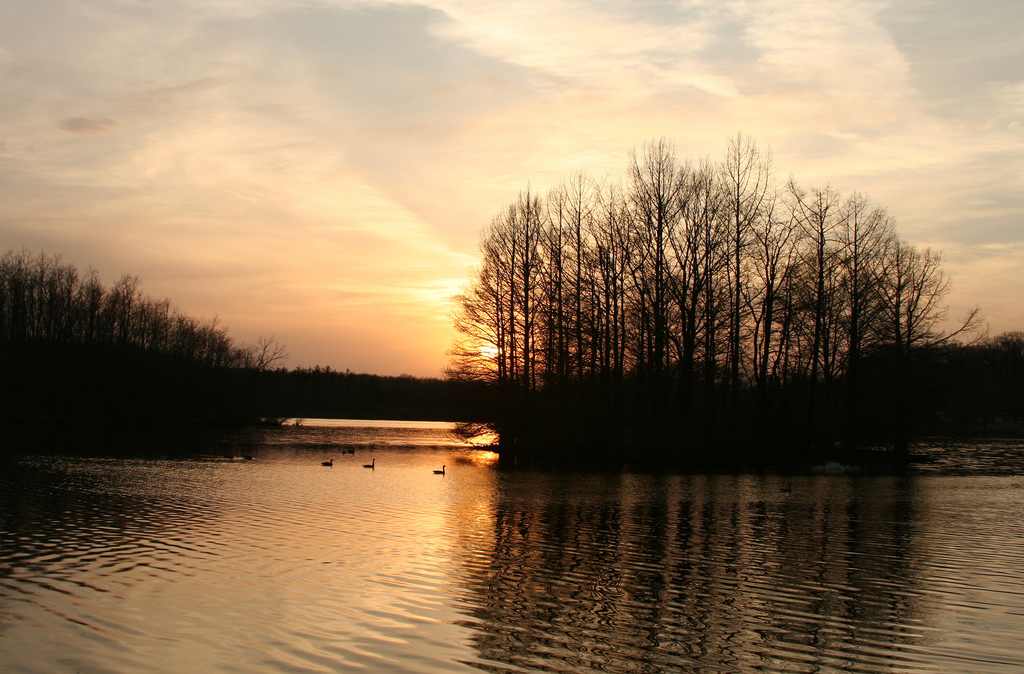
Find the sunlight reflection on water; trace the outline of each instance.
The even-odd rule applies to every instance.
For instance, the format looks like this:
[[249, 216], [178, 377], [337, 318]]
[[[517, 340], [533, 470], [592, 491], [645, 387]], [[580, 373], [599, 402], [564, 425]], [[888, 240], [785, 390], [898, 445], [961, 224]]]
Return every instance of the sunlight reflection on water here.
[[[563, 475], [498, 471], [493, 453], [428, 441], [437, 428], [354, 426], [263, 431], [238, 437], [222, 455], [252, 454], [255, 461], [225, 460], [223, 456], [170, 460], [33, 457], [18, 463], [0, 482], [0, 671], [234, 672], [528, 670], [561, 671], [1022, 671], [1024, 660], [1018, 641], [1024, 627], [1024, 528], [1020, 516], [1024, 479], [1011, 476], [805, 477], [735, 476]], [[336, 454], [339, 446], [356, 448], [355, 456]], [[333, 469], [318, 463], [336, 453]], [[375, 470], [360, 467], [374, 456]]]

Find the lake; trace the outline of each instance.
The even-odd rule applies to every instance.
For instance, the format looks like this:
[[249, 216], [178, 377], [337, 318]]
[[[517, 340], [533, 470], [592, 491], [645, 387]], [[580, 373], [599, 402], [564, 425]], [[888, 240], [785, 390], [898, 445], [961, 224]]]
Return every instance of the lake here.
[[682, 476], [552, 474], [498, 470], [494, 454], [467, 446], [451, 436], [447, 423], [306, 421], [300, 427], [240, 433], [209, 454], [163, 459], [107, 459], [40, 456], [20, 459], [0, 477], [0, 672], [430, 672], [479, 671], [638, 672], [691, 671], [1024, 672], [1024, 482], [1019, 441], [920, 447], [928, 457], [910, 476]]

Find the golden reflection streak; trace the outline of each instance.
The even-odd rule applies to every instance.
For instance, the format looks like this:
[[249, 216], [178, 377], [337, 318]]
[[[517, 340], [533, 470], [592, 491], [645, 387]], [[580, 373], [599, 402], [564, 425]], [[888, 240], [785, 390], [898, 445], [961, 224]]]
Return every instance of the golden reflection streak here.
[[[497, 462], [499, 458], [499, 453], [494, 451], [487, 450], [471, 451], [468, 456], [468, 461], [476, 465], [486, 466], [491, 465]], [[485, 445], [494, 443], [480, 443]], [[475, 442], [475, 438], [470, 441]]]

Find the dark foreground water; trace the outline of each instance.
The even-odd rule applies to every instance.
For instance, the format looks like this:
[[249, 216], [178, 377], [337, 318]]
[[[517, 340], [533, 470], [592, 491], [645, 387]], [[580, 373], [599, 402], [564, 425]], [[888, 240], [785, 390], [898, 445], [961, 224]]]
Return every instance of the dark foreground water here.
[[[940, 458], [911, 477], [560, 475], [497, 471], [492, 455], [457, 446], [441, 426], [364, 428], [276, 430], [242, 438], [216, 455], [175, 460], [27, 458], [0, 478], [0, 672], [163, 672], [504, 671], [623, 672], [702, 671], [1024, 672], [1024, 477], [991, 474], [1024, 454], [1024, 446], [1007, 443], [931, 450]], [[242, 453], [256, 455], [253, 461], [224, 459]], [[357, 448], [354, 457], [338, 454], [339, 446]], [[333, 453], [334, 468], [318, 465]], [[444, 477], [431, 471], [446, 463]]]

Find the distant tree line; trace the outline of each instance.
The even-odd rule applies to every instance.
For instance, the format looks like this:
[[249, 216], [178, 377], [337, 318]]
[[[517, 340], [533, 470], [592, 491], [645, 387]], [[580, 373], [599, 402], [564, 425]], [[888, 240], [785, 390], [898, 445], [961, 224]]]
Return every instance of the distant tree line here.
[[51, 255], [9, 252], [0, 257], [0, 419], [5, 449], [79, 449], [102, 450], [121, 444], [142, 452], [156, 444], [184, 447], [182, 441], [214, 429], [251, 424], [286, 417], [355, 417], [429, 419], [459, 419], [486, 399], [473, 383], [403, 377], [385, 377], [333, 371], [329, 368], [287, 369], [279, 366], [286, 356], [285, 348], [274, 338], [261, 338], [253, 345], [238, 345], [216, 319], [202, 322], [175, 309], [168, 300], [145, 296], [136, 277], [126, 275], [111, 285], [104, 284], [94, 270], [84, 273]]
[[0, 260], [0, 343], [13, 344], [87, 345], [130, 349], [162, 355], [203, 366], [266, 369], [285, 357], [284, 349], [272, 339], [261, 339], [255, 347], [237, 346], [216, 319], [201, 322], [174, 309], [169, 300], [148, 298], [141, 291], [138, 277], [126, 275], [109, 287], [103, 285], [95, 269], [83, 274], [76, 268], [44, 253], [33, 255], [27, 252], [7, 252]]
[[480, 383], [437, 378], [421, 378], [408, 375], [386, 376], [333, 370], [329, 367], [314, 366], [310, 368], [278, 369], [262, 371], [253, 375], [255, 389], [263, 392], [265, 410], [272, 415], [290, 417], [467, 421], [486, 413], [493, 403], [491, 391]]
[[578, 174], [543, 196], [527, 190], [499, 212], [482, 236], [479, 275], [460, 301], [450, 372], [454, 378], [486, 382], [503, 393], [491, 420], [508, 452], [535, 455], [603, 456], [618, 461], [653, 455], [692, 461], [695, 449], [740, 448], [746, 458], [779, 456], [780, 449], [808, 458], [840, 444], [848, 449], [876, 442], [904, 449], [922, 412], [916, 400], [924, 356], [976, 338], [980, 316], [976, 309], [952, 323], [944, 302], [950, 285], [937, 252], [919, 249], [898, 237], [891, 215], [859, 194], [843, 197], [830, 187], [806, 188], [792, 179], [777, 184], [769, 156], [748, 138], [737, 136], [720, 161], [684, 162], [667, 141], [655, 141], [634, 152], [622, 184], [602, 184]]
[[[913, 387], [916, 396], [918, 417], [916, 426], [923, 432], [951, 435], [1024, 436], [1024, 357], [1024, 332], [1013, 331], [967, 344], [949, 344], [936, 348], [921, 350], [915, 362]], [[878, 376], [879, 383], [884, 383], [883, 376]]]

